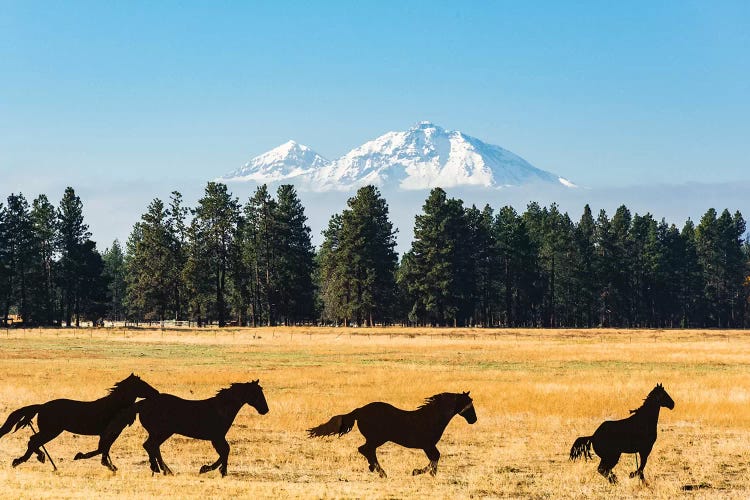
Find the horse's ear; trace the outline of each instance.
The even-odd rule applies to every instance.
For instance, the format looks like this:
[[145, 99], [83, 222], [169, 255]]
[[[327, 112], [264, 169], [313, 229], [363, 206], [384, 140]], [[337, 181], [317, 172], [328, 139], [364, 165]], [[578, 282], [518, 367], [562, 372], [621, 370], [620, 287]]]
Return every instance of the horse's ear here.
[[257, 379], [252, 382], [253, 384], [257, 384], [259, 383], [259, 379]]

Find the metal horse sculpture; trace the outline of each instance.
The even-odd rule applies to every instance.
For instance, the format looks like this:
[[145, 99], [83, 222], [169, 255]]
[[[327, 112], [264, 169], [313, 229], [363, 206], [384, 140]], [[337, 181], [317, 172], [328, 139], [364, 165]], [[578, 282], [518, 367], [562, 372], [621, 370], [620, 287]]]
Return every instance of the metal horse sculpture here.
[[590, 450], [593, 445], [594, 452], [602, 459], [597, 469], [600, 474], [614, 484], [618, 481], [612, 470], [617, 464], [622, 453], [636, 453], [640, 455], [641, 465], [629, 475], [633, 479], [637, 474], [641, 480], [645, 482], [644, 471], [648, 458], [657, 437], [657, 424], [661, 407], [666, 407], [673, 410], [675, 403], [660, 383], [646, 397], [642, 406], [635, 410], [631, 410], [631, 416], [625, 419], [614, 421], [604, 421], [591, 436], [579, 437], [574, 443], [570, 451], [570, 459], [575, 460], [581, 457], [587, 460], [592, 457]]
[[470, 424], [476, 423], [477, 419], [470, 393], [441, 393], [426, 399], [424, 404], [414, 411], [406, 411], [383, 402], [372, 402], [347, 414], [334, 416], [328, 422], [308, 430], [308, 437], [342, 435], [347, 433], [353, 428], [355, 421], [366, 442], [357, 449], [368, 460], [370, 472], [377, 471], [381, 477], [386, 477], [386, 473], [378, 462], [376, 448], [390, 441], [408, 448], [422, 449], [430, 461], [426, 467], [413, 470], [413, 475], [429, 472], [433, 477], [436, 473], [440, 454], [436, 446], [448, 424], [455, 415], [460, 415]]
[[[111, 420], [124, 409], [133, 405], [137, 398], [148, 398], [158, 395], [158, 391], [132, 373], [129, 377], [115, 384], [108, 395], [94, 401], [79, 401], [67, 399], [55, 399], [42, 404], [26, 406], [11, 413], [0, 429], [0, 437], [8, 433], [15, 426], [14, 432], [20, 428], [27, 426], [31, 427], [33, 417], [37, 416], [38, 433], [33, 434], [29, 440], [28, 448], [25, 454], [13, 460], [12, 467], [26, 462], [34, 452], [41, 463], [45, 462], [45, 456], [42, 451], [44, 444], [52, 440], [64, 431], [84, 435], [100, 435], [100, 445], [96, 454], [101, 453], [101, 437]], [[113, 471], [117, 470], [107, 453], [102, 453], [102, 464]]]
[[200, 474], [219, 468], [221, 475], [226, 476], [230, 447], [225, 437], [237, 414], [245, 403], [253, 407], [263, 416], [269, 411], [262, 388], [256, 380], [248, 383], [233, 383], [230, 387], [219, 390], [214, 397], [202, 400], [188, 400], [166, 393], [138, 402], [120, 414], [110, 425], [104, 435], [102, 447], [106, 453], [125, 427], [133, 423], [137, 414], [141, 423], [148, 433], [148, 438], [142, 445], [147, 452], [152, 473], [174, 474], [170, 468], [165, 464], [160, 451], [161, 444], [174, 434], [210, 441], [219, 455], [218, 459], [212, 464], [204, 465], [200, 468]]

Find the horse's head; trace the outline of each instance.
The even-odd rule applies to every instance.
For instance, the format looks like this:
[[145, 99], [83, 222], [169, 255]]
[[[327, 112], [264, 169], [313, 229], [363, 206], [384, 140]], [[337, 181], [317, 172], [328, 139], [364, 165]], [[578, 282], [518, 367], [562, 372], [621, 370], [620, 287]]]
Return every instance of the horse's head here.
[[269, 409], [261, 386], [259, 385], [259, 381], [257, 379], [251, 382], [242, 384], [244, 386], [246, 399], [245, 402], [256, 409], [260, 415], [264, 415], [268, 413]]
[[675, 404], [673, 400], [670, 396], [666, 391], [661, 383], [658, 383], [654, 389], [648, 394], [647, 400], [652, 399], [659, 404], [660, 407], [665, 407], [671, 410], [674, 408]]
[[120, 382], [116, 382], [112, 391], [122, 392], [123, 394], [127, 394], [133, 397], [147, 398], [160, 394], [157, 390], [144, 381], [138, 376], [132, 374]]
[[477, 421], [477, 418], [473, 404], [473, 401], [468, 392], [464, 392], [456, 395], [455, 414], [461, 415], [470, 425]]

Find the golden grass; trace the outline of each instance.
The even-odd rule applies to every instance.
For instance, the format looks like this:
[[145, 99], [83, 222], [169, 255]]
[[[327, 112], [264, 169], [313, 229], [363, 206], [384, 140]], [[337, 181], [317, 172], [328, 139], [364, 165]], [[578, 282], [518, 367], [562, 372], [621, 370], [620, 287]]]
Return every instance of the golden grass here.
[[[750, 334], [741, 331], [517, 330], [343, 329], [266, 328], [223, 330], [0, 330], [0, 420], [19, 407], [56, 398], [93, 399], [103, 396], [110, 385], [134, 371], [160, 390], [191, 398], [208, 397], [231, 382], [260, 378], [271, 410], [265, 417], [245, 407], [227, 436], [231, 446], [228, 476], [222, 480], [216, 472], [198, 476], [199, 467], [216, 459], [210, 443], [174, 436], [161, 447], [175, 477], [152, 477], [141, 445], [146, 434], [137, 424], [126, 430], [111, 452], [120, 470], [114, 476], [95, 459], [73, 462], [74, 453], [95, 448], [97, 438], [64, 434], [46, 446], [60, 469], [58, 473], [33, 459], [13, 470], [9, 461], [24, 452], [29, 433], [26, 429], [0, 439], [0, 496], [7, 497], [59, 498], [124, 497], [390, 497], [673, 498], [677, 496], [728, 498], [750, 497]], [[366, 462], [355, 450], [363, 441], [357, 430], [340, 438], [308, 440], [303, 430], [373, 400], [384, 400], [407, 409], [417, 407], [423, 398], [438, 392], [472, 390], [479, 422], [471, 426], [458, 416], [448, 427], [438, 447], [442, 454], [437, 477], [409, 475], [413, 468], [427, 465], [424, 453], [388, 444], [379, 449], [379, 459], [389, 476], [385, 481], [368, 472]], [[569, 463], [567, 454], [575, 437], [590, 434], [603, 419], [626, 417], [657, 382], [662, 382], [676, 403], [675, 411], [662, 410], [658, 438], [646, 470], [648, 487], [626, 477], [634, 467], [633, 455], [624, 455], [615, 471], [622, 482], [614, 488], [596, 473], [596, 463]], [[686, 485], [698, 490], [683, 492]]]

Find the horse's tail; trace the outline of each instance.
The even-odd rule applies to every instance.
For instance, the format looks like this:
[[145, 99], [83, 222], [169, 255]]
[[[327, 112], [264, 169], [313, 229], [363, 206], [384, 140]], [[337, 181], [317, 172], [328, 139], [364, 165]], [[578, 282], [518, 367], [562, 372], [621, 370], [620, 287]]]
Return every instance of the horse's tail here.
[[307, 430], [308, 437], [317, 437], [337, 435], [341, 436], [351, 431], [357, 418], [357, 408], [351, 412], [347, 414], [335, 416], [325, 423]]
[[23, 427], [29, 425], [34, 417], [38, 413], [39, 409], [42, 405], [37, 404], [24, 407], [14, 411], [9, 415], [6, 421], [0, 429], [0, 437], [1, 437], [10, 432], [15, 425], [14, 432]]
[[592, 458], [591, 451], [591, 440], [592, 436], [585, 436], [577, 438], [570, 450], [570, 460], [575, 460], [582, 457], [586, 460]]

